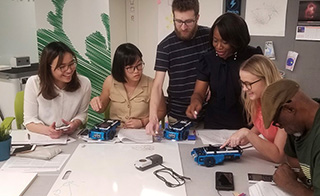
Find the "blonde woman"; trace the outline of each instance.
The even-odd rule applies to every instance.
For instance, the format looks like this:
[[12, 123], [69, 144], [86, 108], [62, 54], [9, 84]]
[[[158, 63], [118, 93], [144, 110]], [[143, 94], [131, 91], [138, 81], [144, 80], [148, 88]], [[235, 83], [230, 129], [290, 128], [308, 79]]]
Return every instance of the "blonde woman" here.
[[[262, 55], [254, 55], [241, 65], [239, 74], [240, 76], [240, 82], [242, 86], [242, 99], [247, 114], [248, 122], [254, 126], [250, 129], [246, 128], [242, 128], [236, 132], [224, 143], [222, 147], [228, 145], [232, 147], [239, 145], [245, 145], [250, 142], [267, 160], [278, 163], [282, 162], [284, 157], [284, 147], [287, 135], [284, 130], [272, 125], [267, 129], [265, 129], [261, 111], [261, 99], [263, 92], [267, 86], [276, 81], [280, 80], [281, 76], [277, 68], [271, 60]], [[263, 138], [258, 135], [262, 134]]]

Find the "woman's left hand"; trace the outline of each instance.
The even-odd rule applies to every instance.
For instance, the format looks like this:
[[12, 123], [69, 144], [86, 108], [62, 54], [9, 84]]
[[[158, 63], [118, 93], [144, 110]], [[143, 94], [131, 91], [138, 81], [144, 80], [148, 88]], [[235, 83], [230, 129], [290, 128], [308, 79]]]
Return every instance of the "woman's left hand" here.
[[140, 119], [130, 119], [127, 121], [125, 121], [124, 126], [124, 128], [129, 128], [138, 129], [143, 127], [142, 123]]

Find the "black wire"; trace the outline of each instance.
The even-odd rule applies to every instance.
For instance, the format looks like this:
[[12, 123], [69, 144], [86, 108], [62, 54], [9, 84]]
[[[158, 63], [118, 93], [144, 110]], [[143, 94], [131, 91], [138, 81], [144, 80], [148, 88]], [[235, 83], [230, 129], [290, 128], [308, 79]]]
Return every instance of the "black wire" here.
[[[159, 169], [153, 172], [155, 176], [164, 182], [168, 187], [173, 188], [178, 187], [186, 183], [186, 180], [191, 180], [191, 178], [180, 175], [174, 171], [173, 170], [173, 169], [165, 167], [164, 165], [160, 164], [163, 168], [161, 169]], [[162, 173], [160, 172], [168, 174], [178, 183], [172, 183], [168, 181], [162, 176], [158, 173]]]

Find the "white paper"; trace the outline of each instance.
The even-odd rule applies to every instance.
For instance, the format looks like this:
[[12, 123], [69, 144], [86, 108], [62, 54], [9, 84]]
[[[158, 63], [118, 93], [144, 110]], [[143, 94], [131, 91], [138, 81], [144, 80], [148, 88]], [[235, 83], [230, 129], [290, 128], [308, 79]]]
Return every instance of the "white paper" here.
[[22, 195], [29, 186], [33, 181], [37, 175], [37, 173], [31, 173], [11, 172], [6, 172], [0, 171], [0, 196], [18, 196]]
[[290, 196], [290, 194], [286, 193], [283, 191], [278, 187], [267, 182], [266, 182], [261, 181], [249, 187], [249, 195], [256, 196]]
[[12, 136], [12, 144], [33, 144], [40, 145], [59, 144], [67, 144], [68, 139], [68, 135], [63, 135], [59, 138], [57, 139], [53, 139], [46, 135], [34, 133], [27, 130], [12, 130], [10, 135]]
[[286, 60], [286, 69], [292, 71], [294, 70], [295, 64], [298, 57], [298, 53], [293, 51], [288, 51], [288, 54]]
[[264, 56], [268, 57], [270, 60], [275, 60], [275, 53], [273, 45], [273, 41], [266, 41], [265, 44], [265, 51]]
[[287, 0], [246, 0], [246, 10], [245, 19], [247, 23], [249, 29], [250, 35], [259, 36], [279, 36], [284, 37], [285, 35], [286, 9], [287, 11]]
[[197, 130], [197, 136], [201, 139], [203, 144], [206, 145], [210, 144], [212, 145], [223, 144], [232, 134], [236, 132], [236, 130], [228, 130], [224, 129], [222, 130]]
[[152, 143], [153, 141], [153, 139], [152, 135], [147, 135], [145, 129], [122, 129], [124, 128], [120, 129], [117, 135], [118, 140], [117, 141], [124, 143]]
[[320, 26], [297, 26], [296, 31], [296, 40], [305, 40], [316, 41], [320, 41]]
[[70, 155], [71, 154], [59, 154], [50, 160], [46, 160], [34, 159], [29, 158], [15, 157], [13, 156], [8, 159], [1, 168], [2, 171], [6, 171], [27, 172], [46, 172], [59, 171]]

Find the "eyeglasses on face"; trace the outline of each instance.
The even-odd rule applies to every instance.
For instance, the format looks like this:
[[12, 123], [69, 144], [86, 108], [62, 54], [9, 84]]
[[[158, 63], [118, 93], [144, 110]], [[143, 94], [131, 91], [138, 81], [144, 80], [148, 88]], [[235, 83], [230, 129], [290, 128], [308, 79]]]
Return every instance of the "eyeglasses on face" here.
[[130, 73], [132, 73], [136, 70], [141, 71], [144, 67], [145, 64], [142, 60], [138, 65], [134, 66], [126, 66], [125, 69]]
[[196, 20], [192, 19], [188, 19], [184, 21], [179, 19], [175, 19], [173, 20], [176, 25], [178, 26], [182, 26], [182, 24], [185, 24], [187, 26], [193, 26], [195, 24]]
[[55, 69], [57, 69], [62, 72], [65, 72], [70, 69], [75, 69], [77, 65], [76, 60], [74, 59], [67, 65], [63, 64], [60, 66]]
[[244, 86], [249, 90], [253, 89], [252, 88], [252, 85], [262, 80], [261, 78], [253, 82], [250, 82], [252, 83], [245, 81], [247, 82], [245, 82], [241, 80], [239, 80], [241, 85], [242, 85], [243, 88]]

